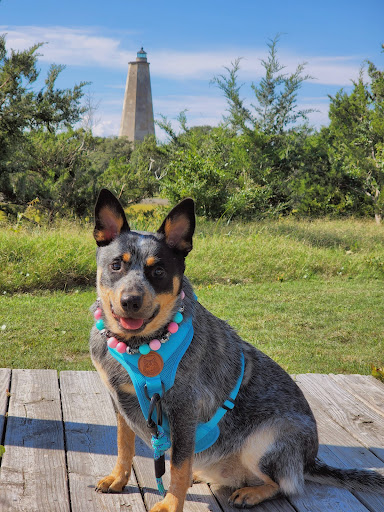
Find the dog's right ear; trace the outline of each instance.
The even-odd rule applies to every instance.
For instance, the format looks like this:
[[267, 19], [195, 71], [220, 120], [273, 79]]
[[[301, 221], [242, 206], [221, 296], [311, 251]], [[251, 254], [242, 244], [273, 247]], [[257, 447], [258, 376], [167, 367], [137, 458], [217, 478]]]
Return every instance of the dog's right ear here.
[[185, 257], [192, 249], [192, 239], [195, 228], [195, 210], [194, 201], [190, 198], [186, 198], [173, 208], [164, 221], [158, 231], [160, 233], [164, 235], [165, 241], [169, 247], [181, 251]]
[[94, 237], [98, 246], [106, 246], [118, 236], [121, 232], [130, 230], [123, 208], [117, 198], [107, 189], [102, 189], [99, 194], [95, 208], [95, 220]]

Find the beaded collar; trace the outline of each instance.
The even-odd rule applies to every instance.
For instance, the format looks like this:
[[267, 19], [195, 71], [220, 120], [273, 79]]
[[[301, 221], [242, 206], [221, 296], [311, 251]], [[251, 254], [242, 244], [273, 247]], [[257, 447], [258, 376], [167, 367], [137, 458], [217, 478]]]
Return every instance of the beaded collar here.
[[[97, 307], [94, 313], [94, 317], [96, 321], [95, 327], [106, 337], [108, 347], [112, 348], [121, 354], [126, 353], [130, 355], [137, 354], [145, 355], [152, 351], [157, 352], [162, 345], [168, 341], [172, 335], [178, 331], [179, 325], [183, 320], [184, 304], [181, 305], [170, 323], [166, 327], [162, 335], [157, 338], [151, 340], [150, 342], [143, 344], [136, 348], [129, 347], [125, 342], [119, 340], [117, 336], [105, 328], [105, 323], [103, 319], [103, 311], [101, 307], [101, 301], [98, 296], [96, 303], [97, 303]], [[180, 298], [183, 302], [185, 295], [183, 289], [180, 294]]]

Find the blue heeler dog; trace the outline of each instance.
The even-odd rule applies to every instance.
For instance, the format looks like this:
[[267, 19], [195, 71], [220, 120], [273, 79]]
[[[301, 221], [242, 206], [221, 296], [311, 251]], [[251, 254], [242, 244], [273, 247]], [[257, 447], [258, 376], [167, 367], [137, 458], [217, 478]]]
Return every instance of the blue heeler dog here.
[[228, 324], [214, 316], [199, 303], [188, 280], [184, 275], [186, 257], [191, 250], [195, 224], [194, 202], [187, 198], [172, 209], [156, 233], [131, 231], [119, 200], [103, 188], [96, 203], [94, 236], [97, 243], [97, 287], [99, 299], [93, 308], [98, 327], [92, 329], [90, 343], [92, 360], [111, 395], [117, 413], [118, 459], [112, 473], [98, 482], [96, 489], [101, 492], [121, 492], [130, 475], [136, 434], [149, 444], [154, 430], [157, 436], [163, 423], [162, 431], [171, 438], [171, 483], [165, 498], [153, 507], [152, 511], [182, 511], [187, 490], [194, 479], [231, 487], [234, 491], [228, 501], [235, 507], [247, 509], [275, 496], [298, 494], [303, 487], [305, 479], [355, 490], [384, 492], [384, 477], [375, 471], [334, 469], [317, 460], [318, 438], [315, 419], [300, 389], [284, 370], [259, 350], [242, 340]]

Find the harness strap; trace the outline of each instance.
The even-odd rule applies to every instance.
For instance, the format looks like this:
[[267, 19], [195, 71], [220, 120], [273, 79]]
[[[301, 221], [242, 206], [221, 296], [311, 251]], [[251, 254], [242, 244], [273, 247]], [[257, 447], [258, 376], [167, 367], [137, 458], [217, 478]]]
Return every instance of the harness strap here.
[[218, 424], [228, 410], [232, 410], [235, 404], [234, 403], [240, 388], [243, 379], [245, 368], [245, 362], [243, 353], [241, 353], [241, 369], [239, 377], [235, 386], [231, 392], [228, 398], [221, 407], [219, 407], [214, 416], [207, 422], [203, 424], [199, 424], [197, 428], [195, 446], [195, 453], [198, 453], [210, 447], [216, 441], [220, 434]]
[[[164, 393], [173, 386], [178, 365], [190, 344], [194, 333], [191, 316], [180, 324], [179, 329], [168, 342], [162, 345], [158, 352], [164, 360], [164, 367], [161, 373], [154, 377], [146, 377], [142, 375], [138, 368], [138, 361], [141, 354], [129, 354], [125, 353], [121, 354], [114, 349], [107, 347], [110, 353], [126, 370], [129, 374], [135, 389], [144, 416], [147, 420], [150, 406], [150, 400], [155, 393], [159, 394], [161, 398]], [[224, 403], [216, 412], [212, 418], [206, 423], [200, 423], [197, 427], [195, 443], [195, 454], [203, 451], [211, 446], [215, 443], [220, 434], [218, 424], [227, 411], [233, 409], [234, 405], [234, 401], [238, 393], [243, 378], [245, 365], [243, 352], [241, 354], [241, 370], [237, 383]], [[161, 422], [165, 433], [169, 436], [170, 430], [167, 418], [164, 414]]]

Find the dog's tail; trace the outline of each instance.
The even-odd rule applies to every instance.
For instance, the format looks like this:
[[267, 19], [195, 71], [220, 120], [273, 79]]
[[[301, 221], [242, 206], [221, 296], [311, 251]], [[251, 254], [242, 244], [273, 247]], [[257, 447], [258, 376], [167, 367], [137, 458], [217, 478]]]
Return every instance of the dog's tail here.
[[305, 475], [305, 479], [311, 481], [322, 484], [335, 486], [344, 488], [351, 491], [375, 492], [384, 494], [384, 469], [382, 473], [377, 470], [363, 469], [341, 469], [330, 466], [317, 460], [315, 464]]

